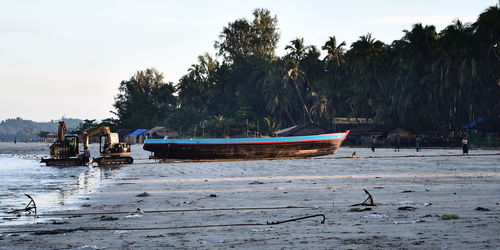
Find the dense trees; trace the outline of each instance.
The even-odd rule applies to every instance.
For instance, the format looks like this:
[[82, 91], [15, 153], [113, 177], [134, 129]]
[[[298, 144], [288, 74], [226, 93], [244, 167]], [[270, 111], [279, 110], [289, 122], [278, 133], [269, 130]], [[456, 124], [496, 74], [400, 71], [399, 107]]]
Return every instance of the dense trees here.
[[276, 18], [268, 10], [258, 9], [253, 12], [253, 20], [239, 19], [224, 27], [215, 46], [221, 62], [207, 54], [200, 56], [175, 87], [172, 83], [164, 83], [162, 75], [155, 70], [140, 71], [128, 81], [122, 81], [115, 103], [116, 112], [122, 127], [151, 127], [155, 125], [167, 125], [189, 136], [268, 135], [277, 129], [303, 123], [314, 122], [330, 128], [334, 117], [362, 117], [373, 118], [379, 122], [399, 125], [418, 130], [446, 132], [457, 130], [465, 124], [480, 117], [495, 120], [499, 120], [500, 72], [500, 12], [498, 7], [490, 7], [481, 14], [474, 24], [465, 24], [457, 20], [438, 33], [434, 26], [413, 25], [412, 30], [405, 30], [402, 38], [389, 44], [384, 44], [369, 33], [361, 36], [347, 50], [345, 42], [339, 42], [335, 36], [329, 37], [320, 50], [315, 46], [305, 44], [303, 37], [295, 39], [285, 47], [286, 54], [280, 57], [274, 54], [279, 37]]
[[154, 69], [148, 69], [144, 71], [139, 71], [127, 81], [121, 81], [119, 89], [119, 93], [115, 98], [114, 107], [117, 109], [115, 113], [118, 117], [120, 127], [133, 128], [143, 127], [150, 128], [163, 123], [167, 120], [169, 113], [176, 108], [177, 101], [173, 94], [175, 90], [173, 84], [163, 82], [163, 75]]

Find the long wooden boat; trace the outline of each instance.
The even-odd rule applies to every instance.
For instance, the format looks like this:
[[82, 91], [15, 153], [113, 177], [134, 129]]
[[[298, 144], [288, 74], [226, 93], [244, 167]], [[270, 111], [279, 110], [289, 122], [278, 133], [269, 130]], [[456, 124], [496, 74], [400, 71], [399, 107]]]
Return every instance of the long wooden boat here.
[[255, 138], [204, 139], [152, 139], [146, 138], [142, 149], [153, 152], [151, 158], [162, 159], [210, 160], [240, 160], [263, 159], [296, 158], [319, 156], [336, 153], [342, 142], [348, 136], [349, 131], [342, 133], [334, 133], [315, 135], [283, 137]]

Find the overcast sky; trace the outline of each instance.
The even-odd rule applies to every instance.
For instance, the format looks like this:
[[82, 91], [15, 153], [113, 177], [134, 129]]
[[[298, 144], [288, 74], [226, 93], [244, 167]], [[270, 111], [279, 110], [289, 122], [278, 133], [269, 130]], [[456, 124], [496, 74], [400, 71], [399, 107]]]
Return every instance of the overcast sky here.
[[302, 37], [307, 45], [315, 45], [320, 48], [333, 34], [339, 42], [344, 41], [349, 45], [361, 36], [370, 32], [375, 38], [387, 43], [402, 37], [404, 29], [410, 30], [415, 23], [432, 24], [440, 31], [457, 18], [465, 22], [474, 22], [479, 14], [489, 7], [498, 4], [498, 0], [420, 0], [410, 1], [402, 0], [354, 1], [314, 0], [280, 1], [276, 0], [260, 1], [226, 0], [200, 1], [126, 1], [122, 0], [112, 1], [97, 0], [93, 1], [46, 1], [0, 0], [0, 120], [19, 117], [39, 121], [57, 120], [63, 117], [99, 120], [114, 116], [110, 113], [120, 81], [129, 79], [136, 71], [154, 67], [164, 74], [166, 81], [177, 82], [197, 60], [197, 56], [207, 52], [214, 56], [216, 51], [213, 46], [224, 26], [240, 18], [252, 19], [252, 11], [256, 8], [265, 8], [277, 16], [279, 32], [281, 36], [277, 53], [283, 55], [285, 46], [295, 38]]

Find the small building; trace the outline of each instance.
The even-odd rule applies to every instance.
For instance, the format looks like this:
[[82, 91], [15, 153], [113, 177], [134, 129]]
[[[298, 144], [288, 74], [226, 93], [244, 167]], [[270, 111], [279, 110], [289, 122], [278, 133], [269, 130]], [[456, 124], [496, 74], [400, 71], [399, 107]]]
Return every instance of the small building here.
[[119, 139], [122, 142], [126, 141], [125, 140], [125, 136], [130, 133], [134, 131], [135, 130], [129, 129], [119, 129], [114, 133], [118, 133]]
[[287, 128], [279, 130], [275, 132], [274, 133], [275, 136], [296, 136], [313, 135], [325, 133], [325, 130], [318, 126], [312, 123], [309, 124], [297, 125]]
[[139, 144], [144, 143], [145, 137], [145, 132], [149, 130], [147, 129], [136, 129], [136, 130], [125, 135], [124, 139], [125, 141], [126, 142], [130, 144]]
[[171, 130], [170, 128], [157, 126], [145, 132], [145, 134], [148, 138], [155, 139], [161, 139], [165, 137], [172, 138], [179, 136], [179, 134], [175, 131]]
[[400, 138], [411, 138], [415, 137], [416, 133], [410, 131], [406, 129], [398, 127], [398, 128], [393, 129], [389, 131], [387, 137], [390, 138], [395, 138], [399, 135]]
[[56, 132], [51, 132], [47, 134], [45, 140], [45, 142], [49, 142], [52, 143], [58, 140], [58, 133]]

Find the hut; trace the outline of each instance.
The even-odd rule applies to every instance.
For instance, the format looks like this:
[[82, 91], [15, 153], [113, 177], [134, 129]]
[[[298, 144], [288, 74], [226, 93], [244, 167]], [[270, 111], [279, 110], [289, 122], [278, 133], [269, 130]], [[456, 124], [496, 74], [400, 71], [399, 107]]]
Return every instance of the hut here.
[[161, 139], [166, 137], [173, 138], [174, 138], [180, 135], [175, 131], [171, 130], [170, 128], [157, 126], [147, 131], [146, 130], [145, 134], [148, 138], [155, 139]]
[[58, 133], [56, 132], [51, 132], [47, 134], [46, 137], [45, 142], [54, 142], [58, 140]]
[[126, 134], [124, 139], [125, 141], [126, 142], [130, 144], [137, 144], [144, 143], [145, 136], [145, 132], [149, 129], [136, 129], [136, 130], [127, 134]]
[[415, 133], [403, 128], [398, 127], [398, 128], [393, 129], [389, 131], [387, 137], [390, 138], [394, 138], [399, 135], [400, 138], [411, 138], [415, 137]]
[[134, 130], [128, 129], [118, 129], [118, 130], [114, 132], [117, 133], [119, 137], [119, 140], [123, 142], [124, 140], [125, 142], [125, 136], [131, 132], [135, 131]]

